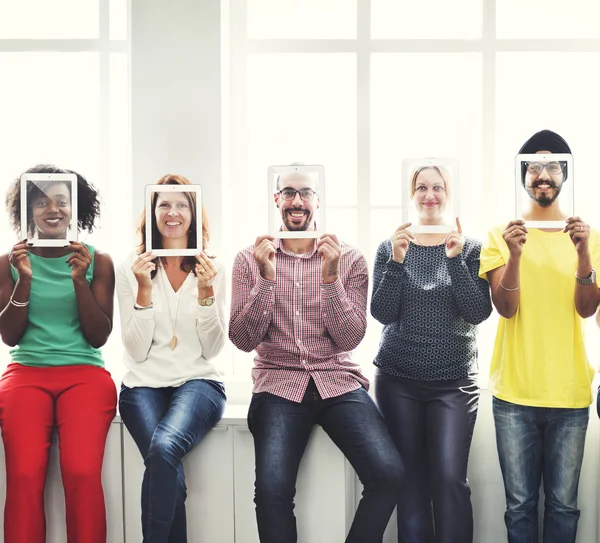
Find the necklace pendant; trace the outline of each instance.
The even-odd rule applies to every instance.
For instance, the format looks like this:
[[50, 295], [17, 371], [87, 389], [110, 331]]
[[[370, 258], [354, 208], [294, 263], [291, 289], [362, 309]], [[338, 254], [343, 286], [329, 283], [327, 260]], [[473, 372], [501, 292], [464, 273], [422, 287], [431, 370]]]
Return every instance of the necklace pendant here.
[[176, 347], [178, 343], [178, 340], [176, 335], [173, 335], [172, 340], [171, 338], [170, 344], [171, 350], [174, 350]]

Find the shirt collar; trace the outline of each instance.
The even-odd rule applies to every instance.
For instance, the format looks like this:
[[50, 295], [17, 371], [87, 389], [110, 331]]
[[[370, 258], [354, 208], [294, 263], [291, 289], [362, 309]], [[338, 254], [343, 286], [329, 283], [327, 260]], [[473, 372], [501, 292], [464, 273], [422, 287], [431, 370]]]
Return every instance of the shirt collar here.
[[313, 247], [309, 252], [300, 254], [294, 253], [285, 249], [283, 243], [283, 239], [279, 238], [277, 241], [277, 249], [285, 254], [298, 258], [311, 258], [315, 254], [317, 247], [317, 238], [314, 239]]

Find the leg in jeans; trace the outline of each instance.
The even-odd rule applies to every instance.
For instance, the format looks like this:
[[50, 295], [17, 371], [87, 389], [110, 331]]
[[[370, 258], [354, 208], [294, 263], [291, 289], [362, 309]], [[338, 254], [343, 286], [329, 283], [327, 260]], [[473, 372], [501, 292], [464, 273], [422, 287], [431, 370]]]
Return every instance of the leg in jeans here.
[[4, 543], [44, 543], [46, 539], [46, 528], [44, 508], [44, 494], [54, 420], [54, 398], [50, 391], [44, 388], [44, 376], [41, 372], [47, 368], [35, 368], [13, 363], [8, 368], [0, 381], [0, 422], [5, 452], [6, 474], [6, 498], [4, 516]]
[[405, 469], [405, 479], [399, 495], [397, 509], [398, 543], [434, 543], [432, 508], [426, 448], [426, 413], [425, 404], [416, 387], [405, 379], [401, 379], [378, 372], [375, 378], [375, 393], [378, 405], [391, 435], [400, 454]]
[[364, 389], [360, 389], [323, 401], [317, 420], [353, 466], [364, 487], [362, 498], [357, 509], [351, 528], [346, 540], [347, 543], [380, 543], [398, 498], [404, 472], [401, 458], [389, 433], [384, 420], [372, 399]]
[[[135, 442], [143, 458], [147, 456], [154, 431], [168, 410], [173, 388], [157, 388], [143, 387], [129, 388], [122, 385], [119, 400], [119, 409], [123, 421]], [[175, 511], [169, 537], [168, 543], [178, 543], [186, 541], [187, 527], [185, 505], [187, 494], [183, 464], [178, 471], [178, 480]], [[147, 512], [148, 507], [147, 500], [148, 496], [144, 493], [142, 497], [143, 503], [142, 510]], [[143, 520], [148, 514], [142, 514], [142, 526], [146, 525]]]
[[114, 383], [108, 371], [100, 367], [82, 365], [61, 368], [71, 381], [56, 397], [56, 421], [60, 452], [60, 463], [65, 497], [68, 542], [106, 543], [106, 521], [104, 497], [101, 478], [106, 439], [110, 425], [115, 416], [117, 397]]
[[542, 471], [543, 430], [539, 420], [540, 408], [517, 405], [493, 397], [493, 412], [500, 465], [504, 482], [507, 506], [505, 517], [509, 543], [538, 543], [538, 515], [537, 508]]
[[432, 383], [428, 385], [429, 395], [426, 426], [428, 436], [427, 443], [436, 537], [436, 543], [473, 543], [473, 512], [470, 497], [471, 493], [467, 478], [467, 468], [470, 449], [477, 412], [479, 396], [479, 389], [474, 379], [465, 379]]
[[248, 416], [248, 424], [254, 438], [256, 471], [255, 494], [256, 513], [260, 543], [296, 543], [297, 539], [296, 521], [293, 511], [298, 469], [312, 429], [314, 414], [314, 404], [319, 398], [312, 380], [301, 404], [264, 392], [253, 395]]
[[544, 531], [543, 543], [575, 543], [580, 512], [577, 506], [578, 487], [589, 415], [589, 408], [575, 409], [558, 408], [543, 410], [548, 414], [544, 435], [544, 456], [543, 475], [545, 498]]
[[[154, 430], [145, 457], [146, 468], [142, 485], [142, 529], [145, 543], [163, 542], [167, 541], [177, 543], [186, 541], [185, 531], [180, 527], [176, 528], [181, 539], [174, 539], [172, 527], [177, 507], [185, 492], [185, 486], [182, 468], [182, 460], [221, 418], [225, 403], [225, 394], [221, 384], [200, 379], [189, 381], [178, 387], [173, 387], [167, 411]], [[121, 405], [126, 407], [127, 425], [142, 442], [140, 426], [147, 425], [148, 421], [141, 413], [145, 402], [150, 403], [155, 400], [144, 386], [139, 389], [127, 389]]]

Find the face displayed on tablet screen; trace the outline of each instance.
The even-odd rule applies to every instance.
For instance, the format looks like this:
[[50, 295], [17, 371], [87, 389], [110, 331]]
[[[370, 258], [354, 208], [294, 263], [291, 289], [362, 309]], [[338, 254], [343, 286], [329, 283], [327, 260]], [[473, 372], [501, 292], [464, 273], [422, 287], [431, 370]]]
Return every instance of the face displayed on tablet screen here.
[[448, 232], [456, 228], [456, 218], [461, 213], [458, 207], [459, 201], [457, 196], [458, 186], [458, 163], [456, 159], [427, 158], [425, 159], [404, 159], [402, 166], [402, 180], [403, 188], [402, 193], [406, 195], [402, 202], [402, 223], [411, 223], [411, 231], [418, 233], [437, 233]]
[[27, 181], [27, 189], [28, 227], [31, 239], [67, 239], [70, 225], [73, 215], [73, 209], [71, 195], [71, 183], [67, 181], [58, 181], [42, 182]]
[[574, 206], [574, 194], [573, 159], [571, 154], [554, 154], [544, 151], [532, 154], [518, 154], [515, 160], [515, 201], [516, 205], [515, 216], [526, 220], [528, 227], [549, 228], [564, 228], [564, 218], [575, 215]]
[[291, 232], [296, 231], [315, 230], [315, 213], [319, 208], [318, 187], [318, 181], [309, 174], [305, 172], [289, 172], [291, 173], [282, 174], [279, 178], [275, 201], [279, 209], [284, 229]]
[[275, 237], [282, 238], [311, 238], [318, 237], [324, 226], [325, 221], [323, 205], [323, 166], [271, 166], [269, 170], [269, 193], [271, 199], [269, 221], [269, 233]]
[[158, 192], [156, 196], [154, 212], [154, 220], [158, 231], [163, 239], [174, 240], [180, 239], [183, 243], [183, 247], [187, 247], [187, 242], [193, 216], [193, 206], [189, 193], [181, 192]]
[[157, 256], [192, 256], [202, 250], [201, 223], [198, 225], [198, 216], [201, 221], [201, 187], [197, 185], [185, 184], [156, 184], [146, 186], [146, 217], [145, 226], [147, 249], [155, 252]]

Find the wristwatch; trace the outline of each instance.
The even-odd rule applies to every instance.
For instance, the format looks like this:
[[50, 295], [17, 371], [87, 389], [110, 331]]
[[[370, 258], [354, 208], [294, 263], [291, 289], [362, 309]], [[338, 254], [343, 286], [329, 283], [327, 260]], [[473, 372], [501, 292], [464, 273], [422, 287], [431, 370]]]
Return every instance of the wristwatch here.
[[577, 275], [577, 273], [575, 273], [575, 277], [577, 282], [581, 284], [588, 285], [597, 283], [596, 282], [596, 273], [594, 269], [592, 269], [590, 276], [586, 278], [582, 278]]
[[198, 304], [203, 307], [208, 307], [213, 305], [215, 301], [215, 296], [209, 296], [211, 297], [204, 298], [202, 299], [198, 298]]

